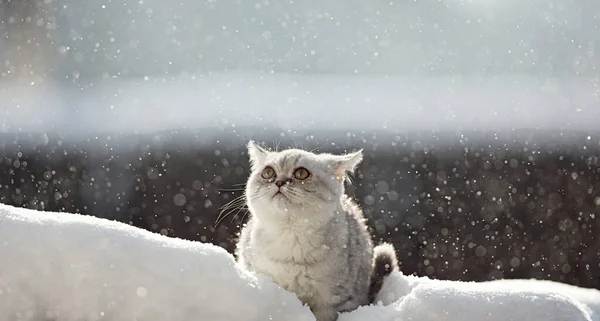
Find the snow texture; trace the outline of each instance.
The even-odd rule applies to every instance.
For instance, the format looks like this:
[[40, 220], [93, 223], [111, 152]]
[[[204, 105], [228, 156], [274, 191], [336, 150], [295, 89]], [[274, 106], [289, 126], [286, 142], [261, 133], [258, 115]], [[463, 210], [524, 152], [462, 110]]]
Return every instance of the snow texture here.
[[10, 320], [97, 320], [171, 320], [232, 320], [314, 320], [308, 309], [292, 294], [284, 291], [265, 278], [247, 272], [238, 267], [232, 256], [220, 247], [162, 236], [121, 223], [83, 215], [42, 212], [0, 205], [0, 315]]
[[385, 305], [376, 307], [364, 307], [354, 312], [353, 318], [341, 318], [340, 321], [359, 320], [359, 312], [365, 319], [368, 315], [372, 320], [395, 320], [399, 317], [403, 320], [434, 320], [438, 321], [481, 320], [493, 321], [526, 320], [600, 320], [600, 291], [580, 288], [555, 282], [534, 280], [500, 280], [485, 282], [464, 282], [433, 280], [423, 277], [405, 276], [398, 272], [394, 272], [386, 280], [376, 300]]
[[[281, 289], [265, 277], [243, 270], [226, 251], [216, 246], [162, 236], [121, 223], [77, 214], [42, 212], [0, 204], [0, 314], [7, 320], [141, 320], [315, 320], [309, 310], [292, 294]], [[442, 281], [406, 276], [395, 271], [385, 282], [378, 298], [378, 305], [362, 307], [355, 311], [340, 315], [340, 321], [474, 320], [534, 320], [554, 321], [600, 320], [600, 292], [548, 281], [522, 280], [503, 280], [479, 283]]]

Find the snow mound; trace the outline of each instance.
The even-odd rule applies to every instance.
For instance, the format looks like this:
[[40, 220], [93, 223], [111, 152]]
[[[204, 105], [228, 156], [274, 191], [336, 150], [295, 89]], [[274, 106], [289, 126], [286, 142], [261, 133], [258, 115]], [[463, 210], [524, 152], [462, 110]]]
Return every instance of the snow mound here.
[[370, 315], [370, 320], [397, 320], [398, 316], [405, 320], [463, 321], [467, 318], [471, 320], [501, 321], [518, 320], [570, 321], [581, 320], [600, 320], [599, 308], [600, 300], [600, 291], [572, 286], [549, 281], [527, 280], [501, 280], [485, 282], [465, 282], [434, 280], [423, 277], [405, 276], [398, 272], [395, 272], [387, 278], [376, 300], [384, 306], [363, 307], [355, 312], [354, 318], [340, 318], [340, 321], [359, 320], [358, 313], [363, 314], [363, 319]]
[[206, 244], [170, 238], [133, 227], [125, 224], [83, 215], [42, 212], [0, 205], [0, 314], [3, 320], [70, 320], [137, 320], [141, 321], [212, 320], [288, 320], [309, 321], [314, 319], [308, 308], [304, 307], [294, 295], [283, 290], [265, 278], [246, 272], [236, 264], [233, 257], [222, 248]]
[[[265, 277], [246, 271], [235, 263], [234, 258], [224, 250], [216, 246], [166, 237], [120, 223], [83, 215], [34, 211], [0, 204], [0, 314], [4, 320], [53, 321], [90, 320], [137, 320], [141, 321], [178, 320], [256, 320], [309, 321], [315, 319], [308, 309], [292, 294], [280, 288]], [[505, 280], [479, 283], [442, 281], [406, 276], [396, 272], [387, 277], [378, 298], [380, 305], [366, 306], [340, 316], [339, 321], [393, 321], [428, 320], [444, 321], [483, 320], [530, 320], [557, 321], [600, 320], [600, 292], [547, 281], [523, 280]]]

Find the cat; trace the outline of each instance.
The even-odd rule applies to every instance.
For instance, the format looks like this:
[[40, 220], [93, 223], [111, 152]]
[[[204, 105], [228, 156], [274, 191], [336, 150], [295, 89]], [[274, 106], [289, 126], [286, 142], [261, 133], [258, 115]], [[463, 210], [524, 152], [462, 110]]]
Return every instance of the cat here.
[[246, 185], [245, 196], [250, 215], [249, 220], [240, 232], [236, 253], [239, 263], [249, 270], [271, 277], [275, 283], [294, 294], [311, 309], [318, 321], [335, 321], [339, 313], [353, 310], [360, 306], [372, 303], [383, 282], [383, 278], [397, 268], [397, 261], [393, 246], [385, 243], [374, 248], [362, 211], [343, 191], [347, 172], [352, 173], [363, 158], [362, 150], [345, 155], [317, 154], [298, 149], [289, 149], [278, 152], [270, 152], [251, 141], [247, 145], [252, 170]]

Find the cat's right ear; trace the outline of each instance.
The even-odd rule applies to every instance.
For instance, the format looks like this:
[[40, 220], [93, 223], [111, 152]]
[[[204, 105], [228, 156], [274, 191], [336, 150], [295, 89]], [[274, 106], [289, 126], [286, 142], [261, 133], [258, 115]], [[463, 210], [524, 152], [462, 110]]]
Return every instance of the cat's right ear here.
[[248, 153], [252, 170], [256, 170], [255, 169], [258, 165], [259, 164], [263, 163], [265, 159], [269, 152], [265, 149], [252, 140], [250, 140], [247, 145]]

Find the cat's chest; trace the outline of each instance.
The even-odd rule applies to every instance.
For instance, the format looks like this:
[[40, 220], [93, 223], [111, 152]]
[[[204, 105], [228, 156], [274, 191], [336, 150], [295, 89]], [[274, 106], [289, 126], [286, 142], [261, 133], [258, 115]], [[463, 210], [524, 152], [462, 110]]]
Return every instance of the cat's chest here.
[[253, 263], [255, 269], [259, 272], [269, 276], [278, 284], [287, 290], [293, 292], [304, 301], [320, 301], [331, 296], [332, 281], [329, 260], [334, 259], [332, 255], [333, 249], [329, 248], [323, 238], [316, 235], [298, 237], [293, 235], [278, 235], [276, 240], [263, 240], [262, 244]]
[[331, 253], [334, 249], [331, 248], [329, 240], [323, 233], [315, 233], [305, 229], [301, 231], [289, 230], [282, 230], [275, 233], [268, 233], [259, 231], [255, 232], [253, 239], [254, 241], [253, 247], [258, 251], [260, 256], [266, 256], [277, 262], [295, 262], [304, 265], [310, 265], [327, 259], [327, 255]]
[[274, 282], [285, 289], [294, 293], [304, 302], [308, 303], [315, 302], [323, 302], [332, 296], [332, 278], [326, 262], [320, 262], [308, 265], [303, 265], [289, 261], [284, 261], [274, 260], [271, 258], [264, 257], [254, 262], [254, 266], [257, 272], [270, 276]]

